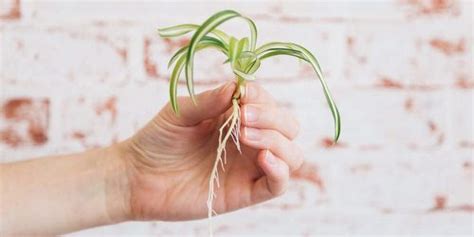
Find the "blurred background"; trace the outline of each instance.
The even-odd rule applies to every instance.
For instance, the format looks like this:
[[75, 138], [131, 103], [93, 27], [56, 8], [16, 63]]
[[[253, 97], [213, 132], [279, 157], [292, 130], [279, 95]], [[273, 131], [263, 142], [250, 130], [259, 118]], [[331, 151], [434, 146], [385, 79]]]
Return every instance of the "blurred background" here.
[[[310, 67], [291, 58], [275, 58], [264, 62], [257, 76], [259, 81], [281, 104], [294, 112], [303, 126], [297, 142], [304, 148], [307, 162], [293, 177], [289, 190], [284, 196], [266, 203], [214, 218], [216, 236], [237, 235], [262, 236], [285, 235], [292, 236], [349, 235], [472, 235], [474, 207], [473, 194], [473, 91], [473, 2], [449, 0], [335, 1], [166, 1], [162, 2], [110, 1], [44, 1], [0, 0], [0, 109], [0, 158], [2, 162], [18, 161], [46, 155], [73, 152], [107, 145], [127, 138], [154, 116], [168, 100], [168, 71], [165, 65], [173, 52], [186, 43], [188, 39], [164, 40], [158, 37], [156, 28], [183, 23], [200, 23], [216, 11], [229, 8], [255, 19], [259, 32], [258, 45], [267, 41], [292, 41], [304, 45], [318, 57], [342, 116], [342, 132], [340, 143], [332, 145], [333, 124], [320, 85]], [[138, 222], [97, 228], [75, 233], [68, 236], [110, 235], [177, 236], [207, 236], [207, 221], [180, 222], [182, 223]], [[213, 88], [233, 77], [223, 56], [211, 51], [197, 55], [196, 80], [198, 91]], [[241, 37], [249, 33], [244, 22], [237, 20], [221, 27]], [[182, 83], [180, 93], [186, 94]]]

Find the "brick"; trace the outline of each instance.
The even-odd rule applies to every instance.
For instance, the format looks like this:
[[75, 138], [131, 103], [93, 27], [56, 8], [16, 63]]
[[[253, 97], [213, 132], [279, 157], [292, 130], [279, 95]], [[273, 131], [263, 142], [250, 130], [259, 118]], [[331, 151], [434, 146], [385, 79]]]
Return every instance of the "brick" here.
[[127, 94], [121, 92], [120, 97], [116, 94], [73, 96], [63, 98], [61, 101], [58, 121], [60, 122], [59, 131], [59, 137], [67, 147], [78, 149], [106, 146], [125, 139], [132, 135], [132, 131], [136, 130], [139, 128], [135, 121], [135, 115], [128, 112], [132, 105], [127, 100]]
[[[393, 88], [424, 89], [436, 88], [436, 85], [454, 85], [460, 80], [467, 80], [472, 77], [472, 66], [471, 43], [472, 39], [470, 31], [463, 30], [472, 28], [472, 23], [466, 22], [438, 24], [421, 23], [413, 24], [409, 22], [396, 24], [381, 23], [377, 24], [353, 24], [348, 30], [346, 42], [348, 55], [345, 66], [343, 79], [355, 84], [389, 86]], [[447, 28], [450, 34], [446, 33]]]
[[48, 98], [37, 98], [19, 97], [17, 98], [2, 98], [1, 102], [2, 110], [0, 118], [0, 144], [15, 148], [27, 146], [41, 146], [48, 142], [48, 132], [50, 111]]
[[[97, 147], [107, 145], [117, 141], [117, 135], [114, 130], [118, 114], [117, 103], [117, 97], [113, 96], [94, 100], [90, 98], [78, 98], [74, 100], [65, 100], [63, 106], [61, 115], [62, 127], [61, 132], [65, 141], [69, 140], [78, 143], [84, 147]], [[84, 120], [77, 120], [73, 118], [79, 116]], [[89, 121], [89, 123], [84, 123], [81, 121]]]
[[72, 27], [21, 27], [5, 28], [2, 33], [4, 39], [1, 43], [3, 50], [2, 70], [0, 76], [7, 83], [32, 85], [67, 84], [81, 85], [85, 86], [105, 83], [122, 84], [128, 79], [127, 63], [128, 57], [127, 39], [121, 36], [115, 36], [107, 34], [98, 29], [92, 29], [88, 32]]
[[3, 20], [16, 20], [21, 18], [20, 0], [3, 0], [1, 1], [0, 2], [0, 21]]
[[[31, 13], [32, 18], [43, 20], [51, 20], [68, 18], [73, 21], [112, 21], [116, 20], [135, 21], [156, 21], [161, 18], [174, 18], [179, 14], [181, 19], [185, 19], [190, 20], [198, 17], [202, 20], [210, 14], [222, 9], [222, 7], [212, 3], [206, 2], [196, 3], [198, 2], [170, 2], [166, 3], [152, 2], [142, 2], [139, 4], [128, 2], [115, 3], [112, 9], [108, 3], [88, 2], [57, 2], [48, 1], [50, 2], [25, 3]], [[251, 11], [254, 7], [247, 4], [230, 3], [227, 7], [242, 11], [245, 10]], [[161, 9], [158, 15], [156, 9]], [[260, 3], [259, 6], [264, 6], [264, 3]]]
[[468, 1], [446, 0], [404, 0], [399, 3], [401, 10], [405, 11], [406, 16], [411, 18], [432, 17], [451, 17], [468, 16], [471, 11], [469, 8], [472, 2]]
[[[43, 2], [33, 3], [27, 2], [25, 3], [31, 12], [31, 17], [44, 20], [55, 19], [64, 19], [65, 16], [80, 21], [89, 20], [137, 20], [144, 21], [148, 20], [152, 21], [161, 18], [165, 18], [169, 19], [176, 18], [188, 20], [196, 19], [198, 17], [202, 20], [211, 14], [224, 8], [218, 4], [207, 2], [170, 2], [164, 3], [144, 2], [137, 4], [124, 2], [116, 3], [112, 9], [108, 4], [103, 4], [95, 2], [78, 3], [64, 2]], [[327, 16], [340, 15], [340, 6], [344, 6], [344, 4], [328, 4], [323, 2], [315, 3], [307, 2], [285, 3], [271, 3], [257, 2], [250, 4], [242, 2], [230, 2], [225, 4], [225, 8], [234, 10], [245, 13], [255, 18], [275, 15], [282, 19], [294, 19], [301, 15], [305, 18], [315, 18]], [[315, 17], [314, 10], [320, 11]], [[160, 9], [160, 14], [157, 14], [155, 9]]]
[[110, 89], [105, 93], [103, 88], [85, 90], [87, 89], [80, 88], [67, 95], [61, 94], [58, 99], [59, 103], [56, 116], [58, 124], [57, 133], [59, 144], [66, 150], [72, 149], [76, 151], [81, 149], [108, 145], [128, 138], [150, 121], [168, 101], [168, 88], [165, 82], [158, 81], [154, 83], [150, 83], [146, 85], [133, 86], [117, 89]]
[[[83, 21], [87, 20], [96, 21], [126, 20], [131, 21], [156, 21], [160, 19], [174, 19], [193, 20], [197, 18], [201, 21], [211, 14], [224, 8], [236, 10], [256, 19], [267, 19], [273, 21], [290, 21], [295, 22], [303, 20], [335, 22], [358, 20], [370, 20], [374, 19], [390, 21], [408, 19], [412, 20], [441, 18], [442, 19], [468, 19], [472, 16], [471, 1], [444, 0], [440, 1], [434, 0], [394, 0], [390, 1], [366, 2], [355, 4], [348, 2], [303, 1], [295, 2], [280, 2], [276, 3], [258, 2], [250, 4], [243, 2], [229, 2], [222, 6], [218, 4], [207, 2], [169, 2], [165, 3], [145, 2], [138, 4], [123, 2], [114, 4], [114, 8], [110, 8], [108, 5], [95, 2], [78, 3], [64, 2], [40, 2], [36, 3], [27, 2], [23, 3], [29, 10], [31, 17], [38, 19], [49, 20], [69, 18], [71, 20]], [[155, 9], [160, 9], [160, 14], [157, 14]]]

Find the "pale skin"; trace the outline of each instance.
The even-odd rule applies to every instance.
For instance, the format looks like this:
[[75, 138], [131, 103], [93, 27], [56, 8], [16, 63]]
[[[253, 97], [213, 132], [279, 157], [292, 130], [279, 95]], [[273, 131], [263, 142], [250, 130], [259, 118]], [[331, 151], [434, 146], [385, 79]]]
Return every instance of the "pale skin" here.
[[[198, 94], [196, 107], [188, 97], [179, 97], [180, 117], [175, 116], [169, 103], [143, 128], [132, 137], [122, 142], [107, 147], [70, 155], [45, 157], [28, 161], [4, 164], [0, 165], [0, 235], [25, 234], [62, 234], [92, 227], [134, 220], [179, 221], [206, 218], [209, 177], [215, 159], [218, 140], [218, 130], [231, 106], [231, 98], [236, 86], [230, 82], [218, 88]], [[259, 203], [281, 195], [286, 191], [291, 173], [300, 167], [303, 161], [303, 151], [292, 141], [298, 134], [299, 126], [297, 120], [278, 105], [269, 93], [256, 83], [247, 83], [244, 97], [240, 100], [242, 112], [242, 123], [240, 140], [242, 147], [241, 155], [230, 141], [227, 146], [227, 162], [224, 172], [220, 170], [220, 184], [214, 204], [214, 210], [221, 214]]]

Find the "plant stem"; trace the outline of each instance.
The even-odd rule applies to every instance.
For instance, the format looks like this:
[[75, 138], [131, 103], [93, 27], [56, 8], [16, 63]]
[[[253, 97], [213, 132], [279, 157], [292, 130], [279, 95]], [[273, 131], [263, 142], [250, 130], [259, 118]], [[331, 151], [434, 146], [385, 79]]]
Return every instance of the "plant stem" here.
[[238, 77], [237, 83], [237, 87], [232, 97], [232, 99], [235, 99], [240, 100], [240, 98], [245, 96], [245, 80], [243, 78], [239, 77]]

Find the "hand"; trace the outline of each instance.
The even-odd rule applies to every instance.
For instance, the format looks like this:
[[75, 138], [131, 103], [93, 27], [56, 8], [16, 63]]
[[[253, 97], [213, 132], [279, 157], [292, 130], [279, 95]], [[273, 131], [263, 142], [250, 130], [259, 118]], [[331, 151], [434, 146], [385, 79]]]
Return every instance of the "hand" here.
[[[180, 116], [176, 116], [168, 103], [153, 120], [134, 136], [125, 142], [118, 144], [127, 153], [124, 157], [129, 176], [130, 218], [137, 220], [155, 219], [162, 220], [186, 220], [207, 217], [207, 204], [209, 177], [215, 158], [218, 144], [218, 129], [225, 120], [227, 112], [231, 106], [231, 98], [236, 86], [235, 83], [227, 83], [219, 88], [196, 95], [197, 105], [194, 105], [189, 97], [179, 97]], [[245, 97], [241, 98], [242, 123], [240, 140], [243, 154], [239, 153], [232, 142], [227, 143], [227, 163], [224, 171], [219, 169], [220, 186], [217, 190], [213, 208], [218, 213], [225, 213], [270, 199], [282, 194], [287, 189], [290, 172], [299, 168], [303, 161], [303, 152], [292, 140], [297, 136], [299, 126], [295, 118], [279, 107], [269, 93], [255, 83], [247, 83]]]

